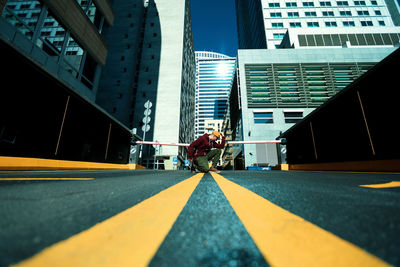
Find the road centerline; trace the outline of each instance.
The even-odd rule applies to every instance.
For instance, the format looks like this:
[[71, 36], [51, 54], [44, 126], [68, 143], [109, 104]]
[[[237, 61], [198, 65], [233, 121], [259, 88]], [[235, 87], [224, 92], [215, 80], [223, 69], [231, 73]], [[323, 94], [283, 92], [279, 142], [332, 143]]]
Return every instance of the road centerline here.
[[174, 223], [204, 174], [199, 173], [175, 185], [170, 187], [130, 208], [84, 231], [65, 240], [55, 244], [45, 249], [36, 255], [14, 266], [50, 266], [55, 264], [60, 266], [145, 266], [148, 264]]
[[70, 181], [79, 180], [93, 180], [96, 178], [67, 178], [69, 177], [63, 178], [52, 178], [34, 177], [27, 177], [25, 178], [0, 178], [0, 181], [49, 181], [66, 180], [72, 180]]
[[360, 187], [372, 188], [376, 189], [383, 188], [389, 188], [400, 187], [400, 181], [393, 181], [389, 182], [380, 184], [374, 184], [364, 185], [360, 185]]
[[342, 239], [331, 233], [278, 206], [245, 188], [229, 180], [218, 174], [212, 173], [213, 177], [218, 184], [252, 238], [269, 264], [273, 266], [389, 266], [387, 263], [347, 241]]

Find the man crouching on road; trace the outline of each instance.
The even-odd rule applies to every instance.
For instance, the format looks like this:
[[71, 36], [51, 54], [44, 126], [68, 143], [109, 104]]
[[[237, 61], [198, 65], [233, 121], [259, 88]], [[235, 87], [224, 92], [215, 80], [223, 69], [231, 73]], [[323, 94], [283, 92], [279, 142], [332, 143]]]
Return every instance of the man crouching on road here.
[[[216, 168], [218, 162], [221, 155], [222, 150], [225, 145], [225, 137], [221, 133], [217, 131], [213, 131], [210, 135], [206, 133], [190, 144], [188, 151], [188, 155], [191, 165], [195, 165], [197, 169], [201, 171], [206, 173], [210, 171], [220, 173]], [[222, 139], [221, 144], [214, 142], [221, 137], [222, 135]], [[208, 160], [212, 160], [212, 167], [209, 168]], [[217, 149], [211, 149], [215, 147]], [[194, 172], [194, 169], [191, 171]]]

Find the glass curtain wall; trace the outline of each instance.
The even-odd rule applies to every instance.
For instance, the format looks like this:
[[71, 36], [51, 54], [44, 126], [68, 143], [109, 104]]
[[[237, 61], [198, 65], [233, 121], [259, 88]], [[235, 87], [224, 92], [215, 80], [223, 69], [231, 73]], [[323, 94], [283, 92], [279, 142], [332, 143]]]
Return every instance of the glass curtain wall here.
[[[45, 5], [38, 1], [8, 0], [2, 13], [2, 17], [15, 27], [23, 34], [51, 57], [90, 89], [92, 90], [97, 64], [86, 51], [74, 38], [70, 32], [54, 17]], [[88, 17], [97, 28], [100, 34], [103, 26], [104, 19], [100, 12], [97, 12], [95, 5], [92, 1], [76, 0]]]

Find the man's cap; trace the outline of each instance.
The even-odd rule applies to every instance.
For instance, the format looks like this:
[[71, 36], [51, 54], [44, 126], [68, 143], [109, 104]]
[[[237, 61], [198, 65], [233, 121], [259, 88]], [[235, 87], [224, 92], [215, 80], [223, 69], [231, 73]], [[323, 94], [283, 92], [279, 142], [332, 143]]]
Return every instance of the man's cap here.
[[220, 134], [221, 136], [220, 132], [216, 131], [213, 131], [212, 134], [216, 136], [218, 138], [220, 138]]

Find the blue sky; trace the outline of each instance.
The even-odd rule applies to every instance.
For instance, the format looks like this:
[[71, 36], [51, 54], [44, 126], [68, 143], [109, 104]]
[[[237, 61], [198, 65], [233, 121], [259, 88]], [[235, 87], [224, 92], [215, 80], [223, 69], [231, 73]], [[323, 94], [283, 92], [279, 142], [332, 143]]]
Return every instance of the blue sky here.
[[235, 0], [191, 0], [191, 6], [192, 26], [195, 51], [211, 51], [221, 53], [229, 56], [236, 57], [238, 44], [237, 39], [237, 33], [235, 7]]

